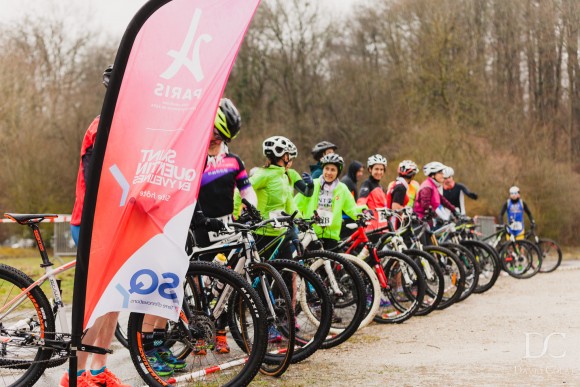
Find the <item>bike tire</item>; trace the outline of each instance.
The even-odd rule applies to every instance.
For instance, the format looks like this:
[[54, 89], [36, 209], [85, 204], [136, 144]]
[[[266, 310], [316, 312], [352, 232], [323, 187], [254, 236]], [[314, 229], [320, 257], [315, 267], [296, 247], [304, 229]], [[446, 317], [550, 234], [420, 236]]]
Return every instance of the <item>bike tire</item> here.
[[[43, 342], [55, 339], [55, 322], [49, 301], [40, 287], [34, 286], [16, 307], [6, 313], [0, 321], [0, 333], [3, 345], [0, 354], [1, 384], [7, 386], [31, 386], [35, 384], [45, 371], [54, 352], [53, 350], [43, 348]], [[1, 306], [5, 307], [23, 290], [33, 284], [33, 280], [20, 270], [4, 264], [0, 264], [0, 292], [2, 298]], [[37, 339], [43, 338], [42, 342]]]
[[291, 363], [295, 345], [295, 330], [294, 311], [290, 294], [285, 282], [281, 275], [274, 266], [267, 263], [252, 263], [250, 267], [250, 272], [248, 273], [253, 281], [253, 286], [267, 311], [268, 331], [273, 330], [277, 331], [276, 337], [268, 340], [268, 344], [264, 360], [260, 368], [260, 372], [265, 375], [275, 377], [280, 377], [287, 369]]
[[126, 327], [124, 328], [119, 324], [121, 323], [117, 323], [115, 331], [115, 337], [123, 347], [128, 348], [129, 346], [128, 340], [126, 331], [127, 333]]
[[491, 289], [494, 285], [499, 277], [501, 271], [501, 267], [497, 253], [495, 249], [489, 245], [483, 242], [475, 240], [463, 240], [459, 243], [471, 251], [475, 258], [479, 268], [479, 279], [476, 287], [473, 292], [477, 294], [481, 294]]
[[479, 278], [479, 267], [473, 254], [464, 245], [448, 242], [446, 243], [441, 243], [440, 245], [454, 252], [459, 258], [465, 269], [466, 277], [464, 289], [459, 298], [456, 302], [464, 301], [466, 299], [472, 294], [477, 287]]
[[541, 267], [542, 261], [542, 253], [536, 244], [526, 240], [515, 240], [503, 244], [500, 253], [500, 260], [503, 268], [511, 277], [518, 279], [527, 279], [532, 277], [538, 273]]
[[[143, 347], [143, 313], [131, 313], [128, 325], [129, 350], [134, 364], [139, 374], [149, 386], [162, 386], [187, 381], [188, 385], [209, 385], [243, 386], [248, 385], [258, 372], [264, 358], [267, 342], [266, 322], [264, 318], [266, 311], [257, 293], [247, 281], [238, 274], [227, 268], [208, 262], [195, 261], [190, 263], [187, 275], [190, 291], [194, 296], [184, 301], [181, 322], [187, 321], [187, 324], [177, 322], [173, 331], [167, 333], [171, 335], [163, 341], [173, 340], [186, 348], [185, 353], [192, 353], [186, 357], [188, 363], [180, 375], [159, 376], [151, 366]], [[217, 319], [234, 307], [244, 307], [244, 325], [245, 343], [244, 348], [233, 348], [229, 354], [215, 354], [213, 350]], [[210, 302], [209, 295], [214, 288], [203, 285], [206, 278], [212, 285], [218, 283], [223, 284], [218, 297], [223, 296], [230, 300], [227, 306], [219, 303], [215, 305]], [[231, 299], [237, 299], [237, 305], [231, 305]]]
[[465, 286], [465, 270], [463, 266], [459, 261], [457, 255], [450, 250], [439, 246], [429, 245], [423, 247], [423, 250], [435, 257], [444, 275], [445, 282], [444, 293], [439, 305], [435, 308], [438, 310], [443, 310], [454, 304], [460, 296]]
[[409, 319], [416, 313], [423, 301], [425, 292], [425, 282], [421, 271], [414, 261], [408, 256], [402, 253], [389, 250], [383, 250], [377, 252], [387, 280], [387, 284], [386, 288], [381, 288], [381, 303], [379, 310], [373, 321], [380, 323], [401, 323]]
[[[326, 339], [322, 343], [321, 348], [326, 349], [334, 347], [348, 340], [357, 330], [364, 316], [364, 312], [366, 308], [366, 300], [364, 296], [364, 285], [363, 280], [357, 268], [345, 258], [337, 253], [321, 250], [308, 251], [298, 258], [302, 261], [309, 267], [318, 259], [323, 259], [328, 261], [331, 266], [333, 278], [325, 271], [324, 266], [320, 266], [315, 272], [322, 280], [330, 296], [333, 307], [333, 313], [330, 332]], [[336, 292], [332, 285], [332, 279], [337, 279], [339, 292]]]
[[407, 249], [402, 252], [414, 260], [417, 265], [421, 270], [423, 274], [426, 286], [424, 299], [419, 308], [414, 314], [418, 316], [425, 316], [427, 315], [437, 308], [443, 297], [445, 287], [444, 280], [444, 275], [435, 258], [430, 254], [424, 251], [416, 249]]
[[331, 327], [332, 305], [329, 295], [320, 277], [307, 267], [291, 260], [277, 259], [268, 262], [278, 270], [287, 284], [291, 284], [293, 304], [296, 321], [296, 336], [295, 341], [296, 345], [292, 358], [292, 363], [298, 363], [308, 358], [318, 350], [327, 336]]
[[562, 261], [563, 254], [561, 249], [558, 243], [552, 239], [540, 238], [537, 244], [540, 249], [542, 253], [542, 264], [539, 271], [542, 273], [549, 273], [555, 271], [560, 265]]
[[363, 260], [358, 258], [354, 255], [341, 253], [340, 255], [346, 258], [355, 265], [362, 277], [366, 296], [365, 310], [363, 319], [359, 325], [359, 329], [364, 328], [374, 321], [374, 317], [378, 312], [380, 304], [381, 286], [376, 273], [370, 265]]

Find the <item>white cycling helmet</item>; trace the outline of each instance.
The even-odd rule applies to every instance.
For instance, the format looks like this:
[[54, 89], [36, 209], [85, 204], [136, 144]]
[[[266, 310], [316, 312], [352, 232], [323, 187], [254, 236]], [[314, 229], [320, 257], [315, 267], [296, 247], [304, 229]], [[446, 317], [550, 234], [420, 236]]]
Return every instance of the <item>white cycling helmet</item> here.
[[280, 158], [286, 153], [292, 154], [292, 149], [297, 149], [294, 145], [290, 140], [285, 137], [281, 136], [273, 136], [264, 140], [263, 145], [263, 154], [268, 157], [275, 157]]
[[510, 187], [509, 192], [510, 195], [515, 194], [513, 195], [518, 194], [520, 193], [520, 191], [519, 187], [515, 186], [511, 186], [513, 187]]
[[431, 162], [423, 166], [423, 171], [426, 176], [429, 176], [438, 172], [440, 172], [447, 168], [444, 164], [434, 161], [436, 162]]
[[446, 178], [453, 177], [454, 175], [454, 171], [452, 167], [446, 167], [443, 171], [443, 177]]
[[399, 164], [398, 169], [398, 174], [403, 177], [411, 177], [418, 173], [418, 168], [415, 162], [414, 162], [410, 160], [404, 160]]
[[289, 139], [289, 144], [290, 152], [289, 150], [290, 158], [291, 160], [297, 158], [298, 152], [297, 148]]
[[376, 154], [371, 156], [370, 156], [367, 161], [367, 168], [373, 168], [371, 167], [377, 164], [383, 164], [386, 169], [387, 165], [387, 159], [381, 155], [380, 154]]

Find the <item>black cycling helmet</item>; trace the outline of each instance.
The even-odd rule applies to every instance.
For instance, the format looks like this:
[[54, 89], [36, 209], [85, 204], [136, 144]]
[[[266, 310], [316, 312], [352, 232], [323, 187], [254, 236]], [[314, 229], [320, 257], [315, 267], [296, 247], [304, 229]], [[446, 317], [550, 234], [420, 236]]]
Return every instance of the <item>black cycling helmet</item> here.
[[323, 168], [326, 164], [331, 164], [335, 165], [338, 169], [338, 174], [339, 176], [342, 171], [344, 166], [344, 162], [343, 158], [336, 153], [332, 153], [324, 156], [320, 159], [320, 162]]
[[336, 151], [338, 147], [335, 145], [327, 141], [323, 141], [318, 143], [312, 148], [311, 154], [316, 161], [320, 160], [325, 150], [332, 149]]
[[102, 82], [105, 87], [108, 88], [110, 77], [112, 73], [113, 69], [113, 65], [112, 64], [108, 66], [103, 73], [103, 80]]
[[232, 101], [226, 98], [221, 98], [214, 122], [214, 126], [219, 132], [221, 136], [226, 143], [229, 142], [238, 135], [241, 127], [241, 116]]

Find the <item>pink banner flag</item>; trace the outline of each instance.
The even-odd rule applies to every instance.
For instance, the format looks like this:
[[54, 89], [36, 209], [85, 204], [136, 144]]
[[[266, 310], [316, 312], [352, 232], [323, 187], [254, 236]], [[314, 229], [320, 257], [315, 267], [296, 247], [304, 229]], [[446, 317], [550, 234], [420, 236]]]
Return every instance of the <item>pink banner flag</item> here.
[[184, 250], [188, 228], [191, 220], [206, 157], [207, 147], [218, 103], [245, 32], [260, 0], [172, 0], [156, 10], [144, 23], [133, 44], [121, 84], [112, 120], [98, 186], [88, 268], [84, 327], [91, 326], [96, 318], [110, 311], [130, 311], [147, 313], [177, 320], [183, 296], [182, 282], [188, 267], [188, 259]]

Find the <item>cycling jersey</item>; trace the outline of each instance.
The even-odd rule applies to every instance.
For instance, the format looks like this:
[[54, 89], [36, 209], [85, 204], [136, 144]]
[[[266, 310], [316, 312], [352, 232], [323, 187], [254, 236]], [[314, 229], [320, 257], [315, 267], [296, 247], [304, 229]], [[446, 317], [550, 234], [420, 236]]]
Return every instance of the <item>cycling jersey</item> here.
[[500, 222], [503, 222], [503, 216], [507, 211], [508, 229], [514, 236], [518, 236], [524, 233], [525, 230], [523, 213], [525, 212], [530, 220], [530, 222], [534, 222], [533, 217], [529, 208], [524, 201], [520, 198], [515, 201], [508, 199], [504, 204], [501, 211], [500, 216]]
[[414, 205], [414, 201], [415, 203], [417, 193], [420, 187], [420, 185], [416, 180], [412, 180], [409, 184], [409, 186], [407, 190], [407, 195], [409, 199], [409, 200], [407, 205], [412, 208]]
[[398, 177], [394, 182], [389, 183], [387, 190], [387, 207], [392, 210], [392, 204], [396, 203], [403, 207], [407, 206], [409, 202], [409, 198], [407, 194], [408, 189], [409, 185], [406, 180], [402, 177]]
[[236, 186], [240, 192], [252, 187], [242, 160], [237, 155], [230, 153], [226, 153], [221, 155], [216, 156], [216, 160], [212, 160], [212, 156], [208, 156], [208, 161], [202, 176], [198, 199], [203, 209], [204, 215], [211, 218], [217, 218], [232, 214], [234, 193]]
[[80, 155], [81, 156], [77, 178], [75, 195], [76, 195], [70, 224], [74, 226], [80, 226], [83, 206], [86, 189], [86, 181], [88, 177], [88, 166], [91, 157], [100, 118], [100, 116], [97, 116], [90, 125], [86, 132], [82, 143]]
[[448, 186], [444, 186], [443, 195], [447, 200], [456, 207], [460, 209], [461, 214], [465, 214], [465, 205], [464, 200], [465, 194], [473, 199], [475, 195], [467, 189], [465, 185], [455, 182], [454, 182], [453, 186], [448, 188]]
[[439, 193], [438, 187], [434, 179], [429, 176], [420, 186], [413, 209], [419, 218], [423, 219], [427, 213], [432, 211], [434, 213], [441, 205], [447, 208], [453, 212], [455, 212], [455, 207]]
[[379, 181], [370, 176], [369, 178], [362, 183], [357, 202], [358, 205], [366, 205], [373, 213], [374, 218], [368, 223], [367, 229], [370, 230], [386, 226], [388, 223], [386, 218], [383, 213], [377, 212], [377, 209], [382, 209], [387, 207], [387, 197]]
[[[257, 207], [264, 219], [268, 219], [275, 216], [279, 216], [282, 211], [291, 214], [297, 209], [291, 194], [291, 188], [289, 179], [285, 173], [285, 168], [275, 165], [269, 165], [271, 166], [259, 168], [249, 179], [257, 196]], [[256, 231], [258, 235], [277, 236], [284, 232], [285, 228], [274, 228], [270, 225]], [[234, 209], [234, 213], [238, 214], [240, 209], [241, 199], [240, 195], [236, 191]]]
[[345, 184], [336, 180], [330, 184], [325, 183], [323, 178], [314, 180], [314, 191], [311, 197], [307, 197], [298, 193], [295, 198], [296, 205], [305, 217], [310, 218], [316, 210], [318, 214], [323, 220], [321, 225], [317, 224], [313, 225], [313, 228], [319, 238], [339, 240], [340, 236], [342, 221], [342, 212], [354, 219], [361, 213], [365, 206], [358, 206]]
[[293, 189], [296, 189], [300, 193], [306, 196], [312, 196], [313, 187], [312, 183], [308, 184], [303, 180], [301, 175], [295, 170], [291, 168], [286, 170], [286, 174], [290, 182], [291, 190], [291, 194], [294, 195]]

